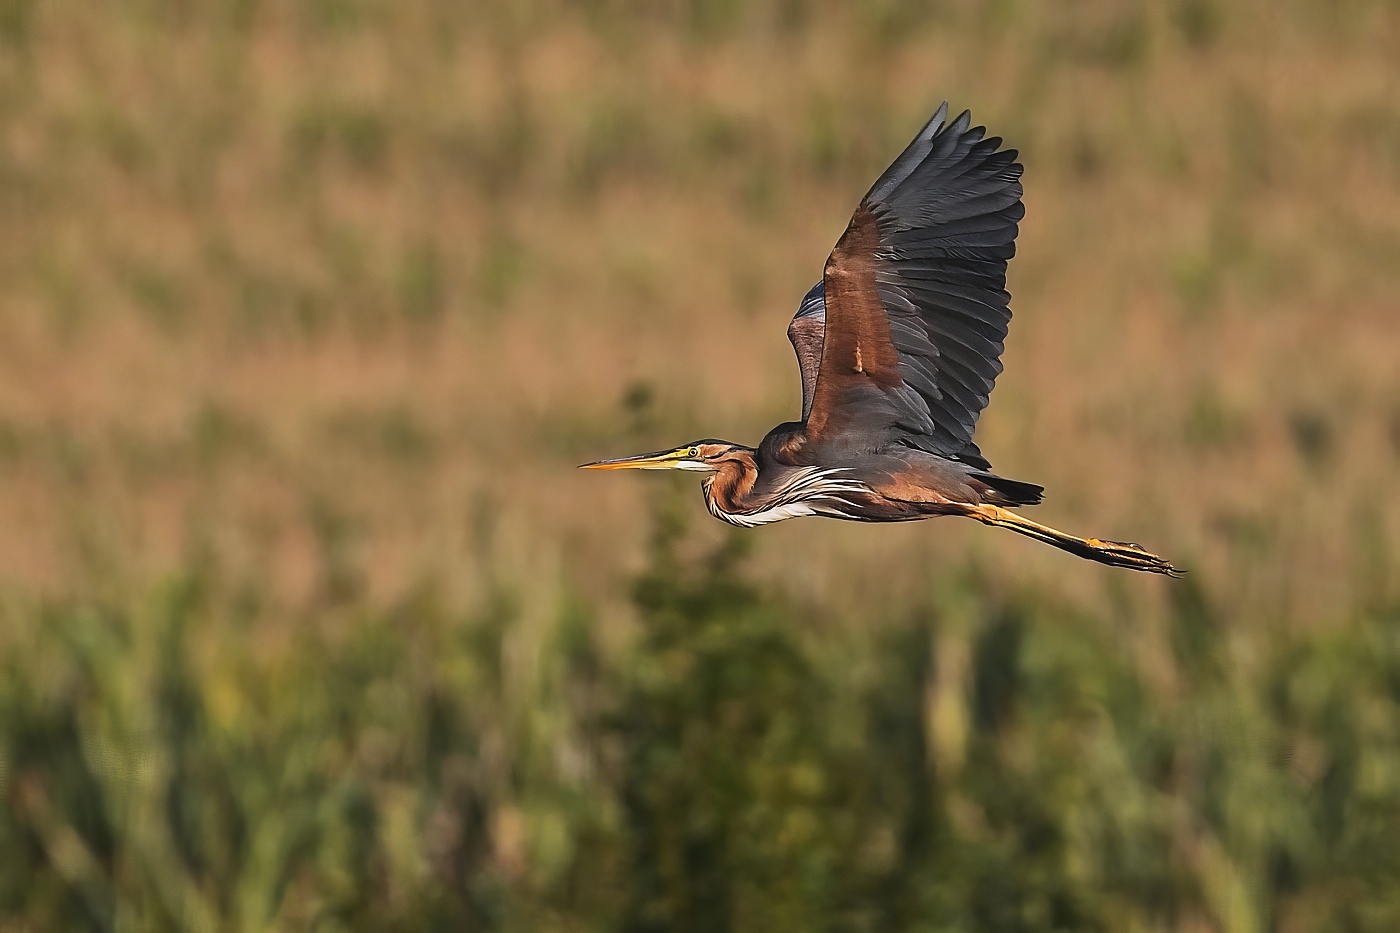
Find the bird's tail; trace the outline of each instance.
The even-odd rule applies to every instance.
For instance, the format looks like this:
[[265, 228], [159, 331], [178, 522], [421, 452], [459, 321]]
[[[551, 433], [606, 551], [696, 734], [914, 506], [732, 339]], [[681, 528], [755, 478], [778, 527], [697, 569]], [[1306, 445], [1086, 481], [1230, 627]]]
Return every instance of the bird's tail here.
[[983, 501], [998, 505], [1014, 507], [1021, 506], [1032, 506], [1040, 503], [1043, 499], [1044, 487], [1032, 483], [1008, 479], [988, 472], [971, 473], [972, 478], [980, 482], [985, 489]]
[[967, 515], [989, 525], [1007, 528], [1084, 558], [1117, 567], [1180, 577], [1182, 572], [1165, 559], [1147, 551], [1136, 544], [1101, 540], [1096, 538], [1080, 538], [1035, 522], [995, 505], [967, 505]]

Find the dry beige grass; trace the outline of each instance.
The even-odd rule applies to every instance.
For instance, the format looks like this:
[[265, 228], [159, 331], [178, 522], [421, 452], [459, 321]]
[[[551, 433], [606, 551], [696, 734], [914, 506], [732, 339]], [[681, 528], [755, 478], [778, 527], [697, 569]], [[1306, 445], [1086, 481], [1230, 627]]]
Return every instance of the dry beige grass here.
[[[863, 189], [943, 96], [1023, 150], [1028, 210], [1011, 276], [1016, 313], [1003, 376], [978, 436], [1001, 472], [1049, 486], [1039, 518], [1085, 532], [1135, 538], [1185, 563], [1226, 603], [1269, 600], [1320, 621], [1377, 559], [1391, 581], [1396, 559], [1354, 543], [1400, 540], [1400, 382], [1394, 296], [1400, 283], [1400, 19], [1387, 4], [1283, 5], [979, 4], [900, 21], [818, 4], [788, 27], [777, 4], [696, 20], [665, 6], [631, 18], [542, 5], [458, 11], [425, 3], [204, 11], [148, 3], [127, 11], [38, 4], [3, 60], [8, 101], [0, 134], [0, 457], [0, 578], [53, 591], [159, 576], [199, 546], [295, 595], [313, 585], [329, 545], [366, 569], [372, 593], [392, 594], [432, 571], [471, 585], [484, 564], [608, 594], [641, 553], [650, 487], [674, 480], [575, 475], [574, 462], [716, 434], [750, 441], [796, 409], [797, 379], [782, 327]], [[906, 599], [938, 567], [978, 553], [994, 577], [1038, 577], [1067, 590], [1096, 592], [1108, 575], [1009, 536], [947, 522], [899, 529], [811, 522], [762, 530], [757, 557], [767, 571], [843, 604]], [[1113, 578], [1113, 585], [1154, 592], [1160, 581]]]

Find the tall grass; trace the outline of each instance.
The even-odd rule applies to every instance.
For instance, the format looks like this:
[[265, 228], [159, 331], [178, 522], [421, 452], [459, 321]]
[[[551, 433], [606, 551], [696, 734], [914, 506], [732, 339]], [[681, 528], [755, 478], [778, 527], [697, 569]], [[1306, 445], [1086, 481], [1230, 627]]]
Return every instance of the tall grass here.
[[1095, 610], [993, 586], [975, 570], [949, 574], [897, 616], [838, 631], [821, 610], [745, 578], [743, 537], [693, 559], [679, 556], [675, 528], [662, 532], [631, 596], [644, 634], [610, 659], [587, 604], [567, 598], [527, 649], [518, 601], [506, 591], [472, 612], [451, 608], [430, 585], [392, 605], [296, 609], [265, 602], [255, 589], [230, 589], [217, 566], [199, 566], [155, 589], [116, 600], [9, 606], [0, 719], [5, 725], [0, 910], [27, 929], [1017, 929], [1390, 929], [1400, 918], [1393, 834], [1400, 830], [1400, 604], [1354, 608], [1330, 633], [1239, 631], [1189, 582], [1178, 589], [1159, 644], [1129, 634], [1141, 621], [1128, 606]]

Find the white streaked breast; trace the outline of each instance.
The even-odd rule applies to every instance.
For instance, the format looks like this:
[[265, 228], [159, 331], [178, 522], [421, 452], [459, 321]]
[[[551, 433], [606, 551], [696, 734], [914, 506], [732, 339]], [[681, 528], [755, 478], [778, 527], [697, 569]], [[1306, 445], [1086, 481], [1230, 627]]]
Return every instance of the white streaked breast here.
[[728, 513], [720, 509], [713, 499], [707, 498], [707, 504], [710, 512], [716, 517], [728, 523], [741, 527], [755, 527], [791, 518], [809, 516], [817, 513], [810, 504], [804, 502], [790, 503], [751, 513]]
[[754, 512], [732, 513], [724, 511], [710, 495], [708, 484], [705, 488], [707, 507], [712, 515], [730, 524], [742, 527], [755, 527], [788, 519], [816, 515], [845, 517], [838, 494], [867, 492], [866, 487], [861, 483], [837, 478], [839, 474], [846, 473], [844, 469], [808, 468], [790, 475], [773, 497], [774, 504], [768, 508]]

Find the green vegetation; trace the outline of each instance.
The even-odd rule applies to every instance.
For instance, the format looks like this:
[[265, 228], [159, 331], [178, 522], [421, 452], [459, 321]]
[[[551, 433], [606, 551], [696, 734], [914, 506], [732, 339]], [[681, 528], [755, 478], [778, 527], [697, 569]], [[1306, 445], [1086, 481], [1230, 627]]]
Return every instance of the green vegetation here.
[[[1396, 108], [1400, 9], [1386, 0], [986, 2], [361, 0], [0, 3], [0, 931], [136, 930], [903, 931], [1387, 931], [1400, 928], [1400, 354], [1393, 314], [1400, 281], [1400, 117]], [[1049, 487], [1037, 516], [1071, 531], [1137, 539], [1190, 569], [1177, 583], [1116, 573], [1014, 537], [951, 521], [882, 529], [808, 520], [737, 534], [705, 517], [692, 481], [576, 474], [573, 464], [718, 435], [749, 442], [796, 410], [797, 375], [781, 329], [871, 179], [944, 96], [1022, 150], [1029, 208], [1010, 275], [1016, 313], [1003, 375], [978, 437], [1002, 473]]]
[[[229, 591], [216, 566], [202, 566], [139, 599], [9, 606], [0, 709], [5, 731], [0, 908], [43, 929], [568, 929], [699, 930], [1388, 929], [1400, 922], [1395, 837], [1400, 828], [1400, 604], [1357, 608], [1331, 633], [1235, 632], [1189, 583], [1180, 586], [1167, 619], [1167, 652], [1147, 669], [1124, 645], [1131, 611], [1091, 613], [1023, 591], [991, 596], [976, 573], [947, 577], [922, 604], [872, 631], [833, 632], [820, 611], [742, 579], [743, 536], [688, 562], [664, 534], [633, 593], [644, 634], [615, 661], [605, 659], [587, 606], [566, 599], [527, 663], [514, 655], [511, 631], [524, 623], [511, 592], [466, 615], [445, 605], [430, 586], [389, 607], [335, 607], [335, 588], [305, 613], [260, 603], [256, 591]], [[258, 615], [288, 633], [276, 647], [250, 639]]]

